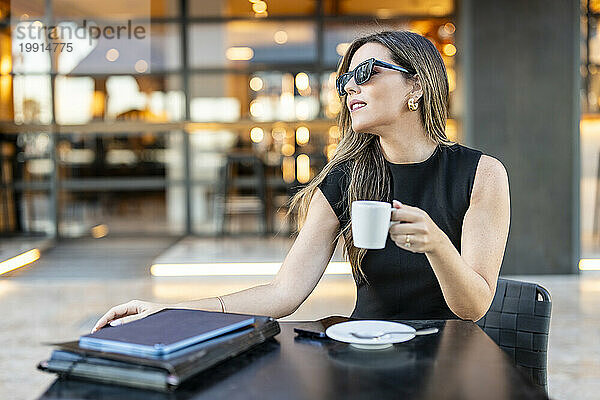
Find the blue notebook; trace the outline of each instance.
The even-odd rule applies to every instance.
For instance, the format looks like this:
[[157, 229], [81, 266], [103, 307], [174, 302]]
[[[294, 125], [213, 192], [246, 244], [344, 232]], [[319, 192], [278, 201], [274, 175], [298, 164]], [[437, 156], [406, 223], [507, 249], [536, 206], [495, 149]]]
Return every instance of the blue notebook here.
[[252, 325], [255, 321], [254, 316], [239, 314], [226, 314], [219, 312], [213, 312], [183, 309], [166, 309], [142, 319], [114, 327], [109, 326], [101, 329], [97, 332], [80, 337], [79, 342], [80, 347], [99, 351], [117, 353], [143, 357], [148, 356], [153, 357], [162, 356], [242, 328]]

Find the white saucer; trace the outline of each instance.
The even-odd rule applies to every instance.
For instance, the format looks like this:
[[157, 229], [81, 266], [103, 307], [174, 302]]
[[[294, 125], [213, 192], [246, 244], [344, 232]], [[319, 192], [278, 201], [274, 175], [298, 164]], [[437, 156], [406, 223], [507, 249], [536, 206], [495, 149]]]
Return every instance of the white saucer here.
[[[389, 348], [395, 343], [405, 342], [414, 338], [416, 330], [414, 328], [404, 324], [394, 322], [377, 320], [362, 320], [358, 321], [351, 321], [335, 324], [326, 329], [326, 335], [332, 339], [347, 343], [356, 348], [373, 350]], [[411, 333], [396, 333], [377, 338], [367, 339], [363, 339], [355, 337], [351, 333], [363, 335], [376, 335], [388, 332], [396, 332], [399, 331], [406, 331]]]

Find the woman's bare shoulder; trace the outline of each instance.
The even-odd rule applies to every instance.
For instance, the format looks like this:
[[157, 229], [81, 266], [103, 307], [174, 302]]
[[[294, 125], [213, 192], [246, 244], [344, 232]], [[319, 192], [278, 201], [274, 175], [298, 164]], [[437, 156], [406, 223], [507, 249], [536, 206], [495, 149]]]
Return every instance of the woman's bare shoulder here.
[[491, 156], [483, 154], [481, 156], [477, 167], [471, 200], [472, 202], [478, 198], [493, 193], [504, 192], [508, 190], [508, 175], [505, 167], [501, 161]]
[[507, 172], [505, 167], [503, 163], [498, 159], [488, 155], [482, 154], [478, 164], [477, 173], [481, 173], [483, 175], [488, 179], [502, 179], [507, 177]]

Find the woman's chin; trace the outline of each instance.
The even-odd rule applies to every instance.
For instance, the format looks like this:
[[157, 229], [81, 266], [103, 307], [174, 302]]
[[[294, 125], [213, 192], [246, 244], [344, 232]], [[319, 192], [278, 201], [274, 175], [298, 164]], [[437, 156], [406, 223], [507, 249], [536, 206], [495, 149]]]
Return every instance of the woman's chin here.
[[352, 130], [355, 132], [364, 132], [368, 130], [369, 128], [368, 124], [363, 123], [365, 122], [352, 121]]

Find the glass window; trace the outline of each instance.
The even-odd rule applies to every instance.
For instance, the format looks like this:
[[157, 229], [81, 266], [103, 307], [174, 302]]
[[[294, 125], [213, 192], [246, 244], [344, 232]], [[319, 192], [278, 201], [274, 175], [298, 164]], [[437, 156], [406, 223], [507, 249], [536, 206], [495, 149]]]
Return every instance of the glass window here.
[[580, 55], [581, 65], [580, 69], [582, 78], [582, 86], [580, 95], [581, 107], [582, 111], [586, 112], [590, 112], [589, 106], [587, 98], [587, 93], [589, 89], [589, 78], [590, 68], [587, 51], [588, 51], [587, 35], [588, 27], [588, 18], [586, 14], [582, 14], [580, 24]]
[[[119, 0], [103, 0], [101, 6], [94, 0], [78, 0], [75, 2], [71, 0], [52, 0], [52, 8], [54, 17], [58, 19], [75, 18], [88, 18], [86, 19], [100, 18], [114, 20], [125, 20], [137, 18], [149, 18], [151, 9], [151, 0], [129, 0], [125, 1]], [[175, 1], [170, 1], [170, 3], [178, 3]]]
[[591, 63], [600, 65], [600, 44], [599, 23], [599, 19], [591, 17], [590, 20], [590, 33], [589, 31], [590, 36], [588, 45], [589, 47], [589, 62]]
[[185, 196], [172, 196], [172, 191], [182, 191], [183, 168], [182, 131], [165, 132], [141, 131], [121, 134], [96, 134], [92, 133], [62, 134], [57, 145], [57, 157], [62, 190], [60, 197], [61, 234], [68, 236], [88, 235], [95, 226], [97, 231], [127, 233], [154, 233], [161, 232], [180, 233], [184, 225], [177, 217], [178, 210], [184, 210]]
[[52, 216], [51, 200], [49, 191], [25, 190], [16, 194], [15, 198], [18, 205], [18, 212], [16, 217], [18, 230], [25, 233], [43, 234], [52, 235], [54, 231], [54, 224]]
[[327, 118], [332, 119], [336, 118], [341, 110], [342, 104], [336, 89], [335, 82], [337, 74], [335, 70], [321, 75], [321, 89], [320, 98], [324, 116]]
[[319, 91], [319, 82], [316, 74], [303, 72], [292, 73], [270, 72], [256, 72], [250, 76], [248, 87], [250, 87], [250, 101], [248, 108], [250, 119], [257, 121], [271, 121], [275, 120], [290, 121], [307, 121], [316, 119], [319, 115], [320, 104], [317, 95]]
[[227, 74], [219, 73], [193, 74], [190, 80], [190, 120], [197, 122], [233, 122], [237, 121], [241, 118], [243, 109], [247, 108], [248, 99], [247, 80], [246, 75]]
[[449, 20], [445, 19], [429, 19], [427, 20], [420, 20], [379, 23], [362, 23], [350, 24], [339, 22], [325, 24], [324, 39], [324, 59], [326, 66], [336, 67], [347, 49], [349, 44], [358, 37], [363, 36], [376, 31], [385, 30], [409, 30], [420, 34], [428, 38], [438, 49], [447, 62], [451, 59], [447, 57], [453, 57], [456, 53], [456, 48], [454, 44], [455, 25]]
[[[14, 183], [19, 184], [49, 184], [54, 168], [54, 164], [52, 160], [52, 138], [49, 133], [43, 132], [28, 132], [26, 133], [19, 133], [12, 142], [10, 146], [11, 149], [10, 156], [6, 158], [10, 161], [11, 176], [10, 180]], [[35, 189], [49, 189], [49, 186], [36, 186]]]
[[21, 76], [17, 75], [13, 79], [14, 122], [18, 124], [24, 123], [41, 124], [48, 124], [52, 122], [51, 87], [50, 77], [47, 75], [31, 75]]
[[61, 179], [101, 177], [116, 177], [120, 176], [133, 177], [165, 177], [171, 167], [171, 163], [181, 157], [180, 148], [172, 145], [173, 137], [181, 134], [177, 132], [158, 132], [150, 130], [131, 133], [124, 133], [114, 134], [110, 133], [96, 134], [88, 132], [80, 133], [61, 134], [57, 147], [57, 159], [59, 163]]
[[397, 16], [440, 16], [452, 14], [454, 10], [454, 0], [423, 0], [419, 1], [403, 0], [374, 0], [370, 1], [334, 0], [324, 0], [324, 9], [326, 14], [333, 15], [374, 15], [380, 18], [389, 18]]
[[217, 16], [224, 17], [234, 16], [239, 17], [253, 17], [260, 18], [269, 16], [294, 15], [305, 15], [314, 14], [316, 10], [316, 0], [295, 0], [297, 1], [281, 0], [255, 1], [250, 2], [246, 0], [224, 0], [220, 1], [206, 0], [189, 0], [189, 15], [193, 17], [213, 17]]
[[190, 134], [191, 172], [191, 176], [194, 183], [192, 187], [192, 205], [191, 203], [193, 229], [195, 233], [214, 233], [218, 230], [216, 208], [223, 199], [218, 192], [221, 180], [221, 168], [225, 165], [226, 153], [231, 151], [237, 145], [239, 138], [238, 131], [226, 129], [215, 130], [205, 129], [195, 129]]
[[93, 118], [94, 111], [95, 83], [93, 78], [87, 77], [72, 77], [58, 76], [55, 81], [55, 90], [57, 95], [55, 102], [56, 122], [59, 124], [84, 124], [90, 122]]
[[31, 132], [29, 133], [19, 133], [16, 139], [16, 155], [14, 175], [14, 181], [26, 183], [49, 181], [54, 169], [53, 163], [51, 159], [52, 145], [51, 137], [49, 133], [41, 132]]
[[380, 30], [406, 30], [410, 28], [408, 22], [388, 23], [384, 25], [373, 23], [357, 23], [349, 24], [342, 22], [334, 22], [325, 24], [324, 35], [324, 61], [326, 66], [336, 67], [344, 54], [349, 44], [358, 37]]
[[72, 237], [93, 236], [99, 238], [112, 233], [123, 234], [156, 234], [160, 233], [181, 234], [183, 230], [183, 225], [176, 222], [171, 215], [171, 208], [185, 210], [184, 202], [185, 196], [169, 196], [169, 191], [164, 189], [154, 190], [116, 191], [90, 191], [62, 192], [60, 198], [60, 206], [59, 211], [60, 217], [59, 232], [64, 237]]
[[50, 180], [55, 167], [51, 158], [52, 146], [51, 136], [44, 132], [27, 132], [4, 138], [2, 145], [5, 158], [2, 167], [4, 169], [3, 182], [13, 184], [12, 188], [0, 192], [4, 194], [2, 198], [6, 202], [3, 211], [6, 215], [8, 226], [14, 231], [45, 234], [52, 234], [54, 227], [52, 215], [50, 192]]
[[[580, 122], [580, 156], [581, 160], [580, 183], [580, 214], [581, 258], [592, 258], [597, 257], [600, 246], [600, 193], [597, 189], [600, 182], [600, 139], [600, 120], [593, 113], [600, 111], [600, 62], [600, 43], [598, 35], [598, 19], [592, 16], [589, 17], [590, 42], [587, 42], [588, 19], [586, 15], [587, 7], [587, 2], [582, 2], [581, 35], [582, 42], [581, 47], [581, 71], [585, 84], [582, 88], [581, 96], [582, 110], [591, 114], [583, 115]], [[600, 2], [594, 0], [589, 2], [589, 12], [600, 12]], [[589, 49], [589, 59], [586, 57]]]
[[320, 109], [318, 96], [319, 90], [319, 82], [316, 74], [304, 72], [289, 73], [270, 71], [258, 71], [251, 74], [196, 74], [192, 76], [190, 108], [192, 121], [207, 122], [215, 121], [232, 122], [241, 119], [250, 119], [256, 121], [308, 121], [318, 118]]
[[[220, 210], [224, 200], [219, 191], [223, 182], [222, 169], [225, 165], [227, 154], [243, 146], [249, 142], [249, 129], [224, 125], [221, 129], [212, 127], [205, 127], [199, 125], [196, 127], [192, 126], [189, 136], [191, 163], [192, 194], [191, 198], [192, 224], [194, 233], [213, 234], [218, 232], [220, 221]], [[183, 176], [183, 164], [180, 170], [180, 175]], [[251, 219], [250, 223], [256, 223], [255, 219]], [[183, 197], [183, 191], [178, 194]]]
[[588, 83], [587, 103], [588, 107], [588, 112], [598, 112], [600, 109], [600, 67], [593, 64], [589, 66]]
[[30, 18], [40, 17], [45, 14], [45, 0], [31, 0], [29, 1], [10, 1], [10, 10], [11, 22], [14, 26], [17, 20], [26, 20]]
[[[43, 35], [39, 35], [38, 27], [44, 27], [40, 21], [30, 22], [21, 21], [13, 24], [12, 39], [12, 71], [15, 73], [49, 73], [51, 65], [49, 56], [46, 52], [40, 50], [47, 45], [46, 39]], [[28, 28], [35, 27], [32, 34]]]
[[[149, 73], [150, 47], [150, 30], [148, 24], [135, 24], [132, 29], [138, 32], [129, 37], [127, 22], [104, 23], [98, 24], [92, 21], [61, 21], [52, 26], [48, 26], [39, 21], [22, 21], [14, 25], [12, 35], [13, 73], [46, 73], [50, 71], [51, 63], [50, 54], [55, 55], [56, 68], [60, 74], [127, 73]], [[162, 55], [161, 47], [163, 32], [157, 30], [157, 55]], [[172, 46], [174, 52], [178, 48], [171, 43], [167, 43], [162, 46]], [[173, 56], [168, 53], [164, 56]]]
[[581, 143], [580, 147], [581, 155], [581, 198], [580, 202], [581, 228], [581, 244], [582, 258], [592, 258], [597, 257], [600, 246], [600, 193], [597, 188], [600, 183], [600, 171], [598, 167], [600, 164], [600, 120], [591, 116], [581, 121]]
[[136, 22], [129, 27], [128, 21], [102, 21], [98, 24], [92, 20], [63, 20], [49, 27], [40, 21], [19, 22], [13, 28], [13, 72], [18, 73], [44, 73], [50, 71], [50, 54], [56, 55], [55, 59], [56, 67], [59, 73], [84, 75], [88, 74], [125, 73], [149, 73], [150, 51], [150, 31], [149, 24]]
[[[110, 120], [139, 120], [151, 122], [179, 121], [184, 119], [185, 105], [185, 99], [180, 76], [176, 75], [144, 75], [140, 76], [112, 76], [106, 79], [105, 103], [104, 118]], [[100, 102], [99, 107], [103, 107]], [[100, 97], [99, 101], [104, 100]]]
[[221, 24], [193, 24], [190, 29], [190, 66], [198, 68], [231, 67], [246, 67], [252, 64], [271, 63], [278, 64], [311, 63], [316, 60], [315, 24], [311, 22], [274, 22], [234, 21]]
[[181, 32], [180, 25], [172, 23], [166, 24], [155, 24], [151, 24], [151, 34], [150, 38], [151, 48], [151, 63], [148, 72], [155, 72], [174, 71], [179, 70], [182, 66]]
[[587, 22], [588, 20], [586, 15], [582, 15], [580, 22], [580, 54], [582, 64], [587, 62]]
[[121, 75], [108, 77], [83, 77], [57, 76], [55, 83], [55, 100], [56, 122], [63, 125], [82, 124], [100, 120], [133, 120], [151, 122], [162, 122], [179, 121], [184, 119], [185, 99], [180, 76], [176, 75], [147, 75], [133, 76]]
[[180, 1], [176, 0], [150, 0], [151, 6], [150, 4], [151, 16], [154, 17], [175, 17], [179, 15], [180, 11]]

